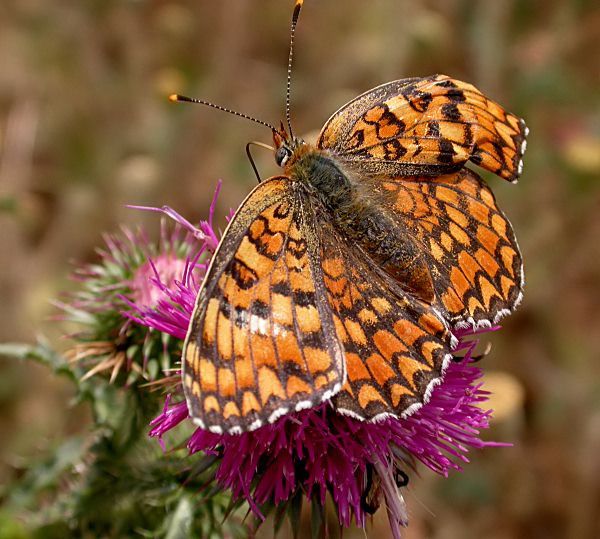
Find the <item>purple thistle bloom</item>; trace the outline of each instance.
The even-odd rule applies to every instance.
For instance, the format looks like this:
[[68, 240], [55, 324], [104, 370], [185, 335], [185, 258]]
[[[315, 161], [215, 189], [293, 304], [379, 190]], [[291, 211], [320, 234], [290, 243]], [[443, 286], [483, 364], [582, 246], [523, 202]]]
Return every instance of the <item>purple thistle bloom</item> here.
[[171, 208], [167, 206], [160, 208], [134, 206], [129, 208], [162, 213], [175, 221], [179, 229], [187, 231], [188, 238], [196, 240], [185, 261], [180, 259], [169, 267], [169, 260], [163, 257], [148, 261], [148, 267], [139, 270], [136, 290], [140, 296], [152, 298], [150, 302], [139, 301], [135, 299], [123, 298], [131, 310], [124, 314], [133, 321], [181, 340], [185, 338], [191, 315], [201, 283], [211, 257], [219, 242], [213, 223], [216, 202], [222, 185], [219, 181], [209, 209], [209, 219], [196, 227]]
[[[474, 365], [472, 355], [477, 343], [476, 334], [498, 330], [498, 326], [477, 331], [459, 330], [454, 333], [459, 341], [454, 353], [465, 353], [449, 365], [442, 382], [434, 390], [429, 401], [412, 415], [403, 419], [388, 418], [380, 422], [366, 422], [339, 414], [329, 403], [285, 416], [274, 423], [240, 435], [218, 434], [197, 428], [186, 443], [190, 454], [201, 452], [218, 458], [214, 477], [221, 487], [230, 490], [235, 498], [246, 500], [255, 514], [262, 518], [261, 508], [267, 504], [286, 504], [299, 492], [323, 505], [328, 491], [334, 502], [341, 526], [350, 526], [352, 519], [358, 526], [365, 527], [367, 515], [385, 501], [393, 536], [400, 537], [400, 526], [407, 524], [406, 510], [397, 485], [397, 478], [419, 461], [436, 473], [447, 476], [450, 470], [461, 470], [461, 465], [468, 462], [469, 449], [504, 445], [480, 439], [480, 430], [488, 428], [491, 412], [482, 408], [489, 394], [480, 387], [481, 370]], [[198, 263], [198, 258], [189, 258], [181, 279], [168, 282], [163, 279], [164, 274], [155, 264], [149, 284], [155, 287], [156, 301], [150, 306], [128, 302], [133, 310], [128, 316], [138, 323], [180, 339], [186, 335], [195, 300], [206, 265]], [[172, 405], [170, 395], [161, 414], [152, 421], [150, 434], [161, 442], [164, 435], [190, 417], [179, 385], [175, 398], [182, 400]], [[214, 251], [216, 244], [209, 244], [209, 239], [216, 241], [216, 235], [202, 228], [196, 228], [168, 207], [158, 210], [174, 218], [199, 240], [198, 253]], [[376, 498], [367, 503], [367, 496]]]
[[210, 209], [208, 221], [201, 222], [197, 228], [169, 209], [140, 208], [161, 211], [176, 221], [172, 226], [162, 219], [159, 239], [153, 242], [142, 229], [133, 231], [123, 226], [119, 234], [104, 235], [105, 247], [98, 250], [99, 262], [78, 267], [73, 278], [81, 283], [81, 289], [55, 305], [63, 312], [56, 318], [73, 322], [83, 328], [69, 337], [76, 342], [69, 353], [71, 359], [85, 362], [87, 370], [85, 377], [108, 371], [113, 382], [124, 368], [129, 374], [125, 383], [130, 384], [139, 376], [153, 380], [170, 370], [179, 359], [180, 347], [199, 286], [218, 241], [213, 225], [213, 216], [221, 184], [219, 181]]
[[202, 266], [197, 263], [197, 256], [193, 259], [185, 261], [177, 278], [173, 277], [171, 281], [163, 279], [166, 272], [155, 262], [150, 262], [152, 274], [147, 276], [144, 286], [154, 289], [153, 299], [151, 303], [140, 303], [123, 296], [123, 301], [131, 308], [123, 312], [130, 320], [181, 340], [185, 338], [189, 321], [199, 287], [196, 270]]

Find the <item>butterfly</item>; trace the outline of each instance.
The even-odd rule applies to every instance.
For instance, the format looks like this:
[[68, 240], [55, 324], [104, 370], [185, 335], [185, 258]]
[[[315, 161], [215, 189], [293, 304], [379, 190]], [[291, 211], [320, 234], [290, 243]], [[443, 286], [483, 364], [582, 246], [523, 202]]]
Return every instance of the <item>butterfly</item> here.
[[[284, 172], [260, 182], [242, 203], [226, 229], [200, 289], [182, 354], [183, 386], [191, 417], [198, 426], [216, 433], [236, 434], [256, 429], [287, 414], [329, 402], [340, 413], [371, 422], [390, 417], [408, 417], [426, 403], [452, 357], [457, 342], [452, 330], [492, 326], [516, 307], [522, 298], [523, 270], [520, 252], [511, 226], [484, 180], [469, 165], [476, 165], [514, 183], [521, 173], [527, 130], [523, 120], [509, 113], [470, 84], [442, 75], [392, 81], [367, 91], [343, 106], [328, 119], [314, 146], [293, 135], [289, 117], [289, 84], [286, 110], [289, 128], [272, 128], [276, 162]], [[297, 1], [291, 39], [302, 1]]]

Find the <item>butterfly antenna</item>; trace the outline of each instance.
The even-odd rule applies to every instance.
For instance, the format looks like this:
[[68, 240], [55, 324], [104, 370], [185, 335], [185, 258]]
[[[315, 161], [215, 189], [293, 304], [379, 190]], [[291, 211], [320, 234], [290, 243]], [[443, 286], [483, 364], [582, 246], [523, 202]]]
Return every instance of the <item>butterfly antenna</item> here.
[[259, 120], [253, 117], [219, 105], [215, 104], [211, 102], [195, 98], [192, 98], [185, 96], [177, 94], [171, 94], [168, 99], [173, 102], [186, 102], [200, 104], [208, 106], [231, 114], [240, 117], [247, 119], [267, 127], [272, 130], [276, 130], [274, 126], [270, 123]]
[[293, 57], [293, 49], [295, 32], [299, 16], [304, 0], [296, 0], [292, 18], [290, 34], [290, 41], [287, 73], [286, 96], [285, 109], [290, 138], [293, 138], [293, 133], [291, 123], [290, 105], [291, 91], [291, 80]]

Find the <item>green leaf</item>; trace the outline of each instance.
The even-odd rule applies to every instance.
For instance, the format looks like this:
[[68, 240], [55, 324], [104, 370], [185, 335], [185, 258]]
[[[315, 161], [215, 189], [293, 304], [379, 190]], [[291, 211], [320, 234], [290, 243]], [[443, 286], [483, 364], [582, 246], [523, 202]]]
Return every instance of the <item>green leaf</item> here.
[[73, 466], [83, 458], [85, 446], [84, 439], [79, 437], [73, 437], [61, 444], [48, 459], [30, 467], [26, 474], [21, 478], [17, 487], [13, 489], [11, 496], [11, 502], [19, 506], [27, 507], [33, 510], [37, 507], [37, 499], [39, 494], [60, 488], [61, 480], [65, 475], [73, 470]]
[[[208, 539], [248, 537], [248, 530], [237, 518], [237, 510], [245, 504], [241, 501], [231, 502], [231, 496], [215, 484], [214, 467], [219, 457], [202, 455], [172, 458], [162, 453], [157, 443], [147, 437], [150, 420], [159, 410], [163, 397], [140, 386], [118, 387], [100, 376], [81, 382], [82, 372], [73, 367], [42, 340], [38, 345], [14, 343], [0, 345], [0, 353], [20, 360], [32, 359], [61, 374], [67, 374], [77, 388], [78, 401], [89, 404], [92, 410], [93, 423], [86, 437], [70, 437], [41, 462], [28, 462], [22, 466], [30, 470], [3, 489], [2, 498], [24, 524], [24, 539], [51, 539], [79, 537], [104, 537], [108, 539], [138, 536], [176, 538], [200, 537]], [[20, 539], [19, 530], [15, 530], [0, 518], [0, 538]]]
[[150, 359], [147, 363], [147, 369], [148, 375], [151, 380], [155, 380], [157, 377], [159, 373], [159, 364], [157, 360], [155, 359]]
[[26, 531], [22, 523], [20, 522], [9, 513], [4, 511], [0, 511], [0, 539], [26, 539], [31, 536]]
[[20, 360], [33, 360], [52, 369], [57, 374], [64, 375], [75, 381], [77, 380], [77, 375], [63, 356], [54, 351], [44, 339], [40, 338], [39, 344], [35, 345], [23, 343], [0, 343], [0, 355], [8, 358], [12, 358]]
[[137, 344], [133, 344], [128, 347], [126, 351], [126, 356], [129, 360], [133, 359], [140, 349], [140, 346]]

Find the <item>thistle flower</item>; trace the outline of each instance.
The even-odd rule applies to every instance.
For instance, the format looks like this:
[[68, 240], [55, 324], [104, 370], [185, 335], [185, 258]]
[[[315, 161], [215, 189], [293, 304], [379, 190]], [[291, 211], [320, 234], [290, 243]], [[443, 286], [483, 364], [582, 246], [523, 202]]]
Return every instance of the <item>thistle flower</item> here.
[[[240, 435], [216, 434], [197, 427], [186, 443], [190, 454], [201, 452], [207, 455], [207, 467], [212, 466], [215, 480], [220, 488], [231, 490], [234, 499], [245, 500], [258, 518], [262, 520], [270, 507], [287, 508], [303, 494], [321, 509], [329, 492], [336, 508], [340, 524], [346, 527], [353, 521], [364, 528], [368, 515], [385, 502], [393, 535], [400, 538], [400, 527], [407, 522], [406, 510], [399, 489], [418, 461], [443, 477], [468, 462], [469, 449], [500, 445], [480, 439], [480, 431], [488, 427], [491, 412], [481, 409], [489, 395], [480, 386], [481, 371], [474, 364], [473, 352], [477, 344], [477, 334], [497, 330], [498, 326], [477, 331], [461, 330], [454, 333], [460, 342], [455, 350], [456, 360], [448, 368], [440, 385], [435, 388], [428, 403], [406, 419], [387, 419], [378, 423], [360, 421], [337, 413], [329, 403], [285, 416], [273, 424]], [[158, 270], [149, 282], [154, 291], [155, 300], [150, 308], [130, 300], [129, 319], [177, 339], [185, 337], [199, 286], [198, 277], [206, 267], [190, 259], [175, 286], [162, 279]], [[162, 413], [152, 421], [150, 434], [164, 445], [163, 436], [179, 425], [191, 423], [180, 385], [168, 396]], [[169, 208], [161, 208], [162, 212], [172, 217], [195, 238], [200, 238], [198, 250], [205, 246], [203, 233]], [[193, 270], [200, 267], [200, 274]]]
[[[104, 235], [105, 246], [98, 250], [99, 262], [82, 266], [75, 270], [72, 278], [81, 283], [81, 289], [55, 304], [63, 311], [58, 318], [72, 322], [84, 328], [68, 336], [76, 342], [68, 354], [71, 361], [84, 361], [87, 368], [86, 378], [101, 372], [110, 371], [110, 378], [113, 382], [124, 369], [128, 372], [127, 385], [139, 378], [153, 380], [173, 368], [178, 359], [185, 330], [175, 331], [189, 320], [188, 312], [193, 306], [197, 289], [205, 271], [206, 265], [218, 243], [213, 227], [213, 216], [221, 184], [219, 182], [210, 207], [208, 220], [201, 222], [197, 228], [181, 218], [173, 223], [161, 220], [160, 237], [152, 242], [142, 229], [132, 230], [124, 226], [118, 234]], [[141, 323], [137, 316], [150, 319], [158, 308], [161, 314], [154, 325]], [[159, 210], [132, 206], [139, 209]]]

